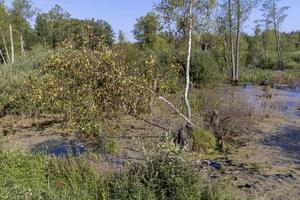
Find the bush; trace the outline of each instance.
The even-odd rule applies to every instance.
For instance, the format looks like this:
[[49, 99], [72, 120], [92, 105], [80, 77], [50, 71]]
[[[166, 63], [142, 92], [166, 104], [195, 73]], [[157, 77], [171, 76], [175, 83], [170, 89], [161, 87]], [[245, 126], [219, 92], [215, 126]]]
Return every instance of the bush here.
[[143, 76], [135, 76], [134, 69], [127, 69], [125, 64], [112, 49], [102, 46], [96, 51], [86, 49], [78, 50], [70, 48], [64, 49], [60, 49], [48, 56], [42, 68], [39, 72], [30, 74], [24, 82], [22, 87], [15, 90], [15, 95], [11, 97], [10, 106], [12, 111], [26, 113], [55, 113], [64, 114], [70, 124], [76, 126], [113, 118], [117, 117], [121, 114], [130, 114], [137, 115], [147, 111], [148, 99], [149, 94], [139, 87], [135, 87], [133, 83], [147, 87], [151, 86]]
[[215, 152], [214, 151], [216, 150], [216, 139], [213, 133], [207, 130], [199, 129], [197, 129], [193, 131], [192, 136], [193, 149], [196, 151], [202, 152], [206, 154], [210, 154]]
[[[231, 144], [235, 144], [242, 143], [249, 140], [250, 137], [254, 131], [259, 117], [260, 117], [260, 113], [257, 111], [256, 106], [261, 106], [260, 104], [256, 105], [252, 102], [248, 100], [247, 96], [242, 98], [241, 97], [237, 98], [235, 89], [225, 89], [226, 92], [216, 89], [212, 90], [202, 90], [196, 98], [201, 98], [202, 100], [198, 105], [198, 113], [204, 113], [204, 115], [202, 116], [207, 128], [211, 129], [218, 143], [214, 145], [221, 148], [219, 150], [225, 151], [228, 146], [226, 148], [226, 143]], [[209, 136], [205, 136], [210, 140], [207, 141], [214, 141], [210, 135], [206, 133]], [[222, 87], [221, 90], [224, 90]], [[213, 142], [210, 143], [214, 144]]]
[[207, 85], [216, 83], [220, 77], [219, 76], [219, 71], [218, 66], [212, 55], [210, 53], [201, 51], [202, 50], [195, 50], [192, 52], [191, 61], [191, 79], [194, 84], [198, 86], [203, 85]]
[[296, 51], [294, 52], [289, 52], [287, 56], [288, 57], [293, 61], [298, 64], [299, 67], [300, 63], [300, 51]]
[[[46, 56], [50, 55], [52, 51], [41, 47], [37, 47], [30, 51], [25, 53], [27, 54], [17, 57], [15, 63], [10, 63], [6, 65], [0, 65], [0, 80], [1, 78], [0, 87], [0, 111], [1, 115], [6, 114], [10, 112], [14, 112], [19, 113], [14, 109], [18, 102], [14, 102], [16, 95], [27, 93], [29, 88], [24, 87], [24, 84], [29, 74], [33, 74], [40, 70], [45, 60]], [[23, 102], [23, 106], [28, 106], [28, 104], [24, 98]]]

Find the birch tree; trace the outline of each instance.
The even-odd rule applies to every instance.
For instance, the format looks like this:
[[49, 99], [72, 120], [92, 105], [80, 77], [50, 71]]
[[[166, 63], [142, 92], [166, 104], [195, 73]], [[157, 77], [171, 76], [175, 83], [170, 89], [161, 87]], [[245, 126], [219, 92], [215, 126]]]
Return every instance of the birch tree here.
[[265, 23], [267, 27], [271, 28], [274, 32], [276, 43], [276, 47], [278, 62], [278, 66], [279, 68], [283, 68], [284, 64], [284, 60], [282, 54], [281, 44], [280, 37], [280, 27], [281, 25], [284, 21], [287, 16], [286, 11], [290, 8], [286, 6], [280, 7], [279, 8], [278, 3], [282, 0], [265, 0], [263, 3], [261, 10], [263, 13], [263, 20]]
[[175, 29], [176, 35], [182, 35], [186, 40], [188, 45], [186, 57], [185, 76], [184, 102], [185, 104], [187, 117], [189, 121], [192, 121], [192, 112], [189, 100], [190, 82], [190, 61], [191, 57], [192, 45], [193, 32], [196, 30], [201, 30], [204, 26], [206, 19], [210, 17], [211, 9], [215, 4], [215, 0], [161, 0], [157, 7], [157, 9], [162, 16], [163, 21], [164, 21], [166, 26], [170, 29]]
[[227, 9], [227, 18], [229, 37], [230, 55], [231, 67], [232, 69], [231, 80], [233, 83], [237, 83], [239, 79], [240, 57], [240, 44], [241, 34], [243, 27], [244, 24], [248, 19], [251, 12], [257, 3], [257, 0], [226, 0], [224, 4]]
[[10, 35], [11, 50], [11, 62], [14, 63], [15, 59], [14, 45], [13, 32], [12, 27], [13, 26], [9, 25]]

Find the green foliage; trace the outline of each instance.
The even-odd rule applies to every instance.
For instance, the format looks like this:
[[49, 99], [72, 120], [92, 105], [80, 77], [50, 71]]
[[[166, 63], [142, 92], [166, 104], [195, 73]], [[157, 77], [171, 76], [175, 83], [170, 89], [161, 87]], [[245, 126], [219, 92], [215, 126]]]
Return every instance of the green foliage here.
[[11, 104], [14, 99], [14, 96], [19, 93], [26, 93], [28, 89], [23, 90], [24, 88], [24, 82], [29, 74], [34, 73], [42, 68], [40, 67], [44, 62], [45, 57], [53, 51], [37, 46], [33, 50], [26, 53], [25, 55], [17, 57], [15, 63], [10, 63], [6, 65], [0, 65], [0, 75], [1, 79], [0, 88], [0, 107], [5, 106], [11, 107], [12, 105], [7, 104]]
[[200, 199], [201, 195], [201, 185], [198, 172], [187, 165], [178, 156], [173, 153], [169, 152], [170, 154], [163, 153], [161, 156], [157, 155], [156, 156], [147, 158], [146, 161], [136, 166], [131, 167], [121, 174], [117, 174], [113, 178], [109, 187], [113, 195], [111, 199], [131, 199], [132, 196], [136, 199]]
[[251, 69], [242, 71], [240, 77], [240, 81], [243, 82], [250, 83], [259, 84], [263, 81], [264, 81], [268, 84], [270, 84], [274, 81], [275, 77], [275, 75], [273, 71], [271, 70], [265, 70], [257, 68], [253, 69]]
[[193, 131], [192, 135], [192, 139], [193, 149], [196, 151], [202, 152], [208, 154], [214, 153], [215, 149], [216, 151], [217, 144], [216, 139], [213, 133], [210, 131], [202, 129], [197, 129]]
[[212, 84], [217, 82], [219, 78], [219, 71], [218, 66], [216, 62], [210, 53], [201, 51], [199, 50], [195, 50], [192, 52], [191, 63], [191, 79], [194, 84], [198, 86], [203, 85], [207, 85]]
[[13, 152], [4, 152], [0, 151], [0, 199], [43, 199], [47, 200], [90, 199], [135, 199], [139, 200], [146, 199], [180, 199], [203, 200], [228, 199], [230, 198], [221, 198], [224, 189], [212, 186], [208, 186], [203, 183], [197, 170], [187, 163], [180, 154], [180, 151], [173, 148], [162, 148], [160, 147], [156, 153], [147, 156], [145, 160], [135, 164], [130, 164], [121, 171], [101, 176], [99, 172], [97, 172], [82, 158], [59, 158]]
[[158, 32], [160, 29], [160, 25], [158, 16], [154, 13], [148, 13], [147, 15], [138, 19], [137, 18], [137, 22], [134, 26], [133, 35], [134, 33], [135, 38], [140, 44], [142, 46], [146, 47], [153, 48], [153, 45], [157, 42], [157, 38]]
[[92, 169], [88, 164], [81, 160], [77, 159], [66, 159], [54, 158], [38, 155], [28, 155], [21, 153], [8, 153], [0, 152], [0, 199], [47, 199], [51, 200], [68, 199], [101, 199], [102, 195], [105, 195], [105, 188], [101, 179]]
[[72, 18], [71, 19], [71, 15], [58, 5], [55, 5], [49, 12], [45, 13], [41, 13], [37, 15], [35, 27], [37, 35], [41, 43], [45, 42], [49, 45], [54, 48], [60, 45], [59, 44], [69, 40], [73, 41], [75, 47], [78, 48], [82, 47], [84, 43], [84, 38], [88, 37], [89, 39], [87, 45], [91, 48], [95, 49], [100, 39], [107, 45], [112, 45], [114, 41], [114, 34], [112, 28], [110, 24], [103, 20], [99, 20], [95, 21], [94, 19], [90, 20], [83, 20]]
[[110, 48], [103, 45], [98, 51], [87, 49], [77, 50], [72, 48], [60, 49], [48, 56], [41, 70], [30, 74], [24, 81], [21, 88], [15, 88], [15, 94], [11, 97], [10, 106], [18, 113], [55, 113], [64, 114], [69, 123], [75, 127], [107, 119], [117, 118], [121, 114], [131, 114], [135, 115], [140, 114], [146, 111], [150, 94], [133, 85], [136, 84], [141, 85], [144, 87], [151, 87], [146, 78], [127, 68], [122, 59]]
[[269, 85], [278, 84], [276, 85], [285, 84], [296, 85], [299, 83], [300, 79], [300, 74], [299, 70], [294, 70], [276, 71], [267, 69], [263, 69], [255, 68], [253, 69], [246, 69], [241, 72], [240, 81], [243, 82], [257, 84], [261, 84], [262, 82]]

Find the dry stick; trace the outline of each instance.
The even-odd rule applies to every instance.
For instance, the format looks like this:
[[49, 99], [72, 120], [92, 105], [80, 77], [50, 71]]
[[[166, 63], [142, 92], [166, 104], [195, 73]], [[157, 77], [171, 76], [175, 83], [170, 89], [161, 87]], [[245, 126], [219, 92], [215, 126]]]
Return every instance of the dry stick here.
[[157, 93], [151, 89], [137, 84], [133, 82], [130, 80], [126, 79], [127, 81], [136, 87], [140, 88], [149, 92], [156, 96], [156, 97], [167, 104], [168, 104], [168, 106], [172, 108], [177, 114], [189, 124], [195, 127], [194, 123], [190, 120], [183, 114], [169, 101], [164, 97], [159, 95], [157, 95]]
[[10, 60], [10, 56], [8, 50], [6, 40], [3, 32], [1, 28], [0, 29], [2, 35], [2, 39], [6, 54], [8, 61]]
[[0, 50], [0, 54], [1, 58], [6, 66], [7, 63], [3, 55], [2, 50]]
[[13, 38], [12, 27], [13, 26], [9, 25], [10, 33], [11, 47], [11, 62], [14, 63], [14, 47]]

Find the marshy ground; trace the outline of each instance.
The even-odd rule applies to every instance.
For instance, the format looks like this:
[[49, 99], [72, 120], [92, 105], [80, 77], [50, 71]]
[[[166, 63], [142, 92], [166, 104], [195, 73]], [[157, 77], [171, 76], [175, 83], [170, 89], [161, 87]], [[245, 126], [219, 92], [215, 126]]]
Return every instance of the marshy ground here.
[[[241, 193], [241, 198], [250, 194], [255, 199], [299, 199], [300, 193], [300, 113], [298, 109], [300, 105], [300, 92], [295, 88], [271, 89], [272, 98], [270, 99], [268, 111], [266, 111], [267, 118], [260, 122], [255, 133], [251, 136], [251, 140], [238, 148], [234, 148], [224, 155], [215, 155], [210, 159], [221, 166], [217, 168], [208, 165], [207, 177], [212, 180], [228, 180]], [[116, 148], [111, 152], [105, 152], [101, 146], [101, 141], [89, 140], [78, 137], [76, 132], [64, 128], [61, 116], [46, 115], [38, 118], [7, 116], [0, 119], [1, 132], [3, 133], [3, 147], [8, 150], [19, 150], [29, 152], [43, 152], [60, 156], [68, 154], [75, 156], [92, 152], [98, 156], [88, 156], [89, 160], [99, 171], [106, 172], [120, 168], [125, 161], [138, 161], [141, 157], [142, 147], [150, 147], [165, 139], [165, 133], [180, 126], [182, 122], [175, 113], [165, 111], [168, 109], [161, 104], [151, 115], [138, 118], [127, 116], [122, 118], [117, 133], [114, 138]], [[232, 89], [235, 95], [245, 97], [255, 105], [259, 105], [264, 92], [264, 87], [237, 87]]]

